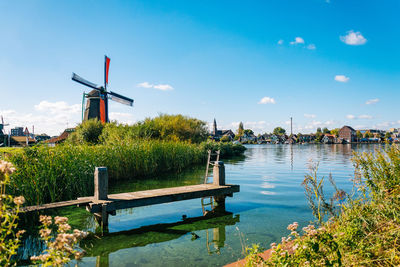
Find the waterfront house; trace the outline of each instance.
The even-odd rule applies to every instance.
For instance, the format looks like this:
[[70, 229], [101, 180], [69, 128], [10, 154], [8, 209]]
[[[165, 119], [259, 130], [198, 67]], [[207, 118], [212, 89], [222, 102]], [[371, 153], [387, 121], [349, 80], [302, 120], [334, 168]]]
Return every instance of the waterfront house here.
[[232, 130], [218, 130], [217, 128], [217, 124], [215, 118], [214, 120], [212, 133], [211, 131], [210, 135], [212, 138], [213, 139], [218, 141], [219, 140], [224, 136], [226, 136], [228, 137], [230, 141], [234, 140], [235, 135]]
[[343, 141], [344, 142], [348, 143], [355, 142], [356, 140], [356, 132], [352, 127], [348, 126], [343, 126], [339, 131], [339, 139]]
[[300, 143], [308, 143], [314, 141], [316, 137], [315, 134], [301, 134], [303, 135], [299, 135], [298, 139]]
[[321, 141], [322, 143], [327, 144], [332, 144], [336, 143], [336, 139], [335, 135], [329, 134], [325, 134]]

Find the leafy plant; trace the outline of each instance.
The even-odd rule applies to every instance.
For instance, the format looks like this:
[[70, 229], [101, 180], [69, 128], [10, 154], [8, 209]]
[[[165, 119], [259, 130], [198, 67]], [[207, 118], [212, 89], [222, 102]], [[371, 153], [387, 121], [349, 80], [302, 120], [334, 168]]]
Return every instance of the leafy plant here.
[[13, 198], [11, 195], [6, 194], [6, 187], [9, 183], [9, 175], [16, 170], [14, 168], [9, 162], [7, 162], [0, 160], [0, 266], [8, 266], [14, 263], [12, 261], [12, 256], [16, 254], [21, 241], [21, 237], [24, 232], [23, 230], [16, 232], [17, 227], [18, 215], [20, 206], [24, 203], [24, 199], [22, 196]]

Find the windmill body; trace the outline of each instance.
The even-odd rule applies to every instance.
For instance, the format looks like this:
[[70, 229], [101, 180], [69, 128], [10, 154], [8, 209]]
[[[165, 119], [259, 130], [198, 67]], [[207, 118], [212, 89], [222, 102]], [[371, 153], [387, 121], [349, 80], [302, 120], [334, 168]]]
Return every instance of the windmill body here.
[[9, 125], [10, 124], [5, 124], [4, 121], [3, 116], [1, 116], [0, 127], [0, 148], [2, 145], [3, 147], [5, 143], [6, 145], [7, 137], [5, 133], [4, 128], [4, 127]]
[[88, 87], [94, 89], [88, 93], [83, 95], [87, 98], [87, 102], [84, 115], [82, 120], [86, 120], [96, 118], [104, 123], [109, 122], [108, 111], [108, 99], [121, 103], [126, 105], [133, 106], [134, 100], [124, 96], [118, 94], [111, 91], [107, 92], [108, 82], [108, 75], [110, 60], [107, 56], [105, 56], [104, 75], [104, 86], [98, 86], [98, 85], [88, 81], [73, 72], [72, 76], [72, 80], [82, 84]]

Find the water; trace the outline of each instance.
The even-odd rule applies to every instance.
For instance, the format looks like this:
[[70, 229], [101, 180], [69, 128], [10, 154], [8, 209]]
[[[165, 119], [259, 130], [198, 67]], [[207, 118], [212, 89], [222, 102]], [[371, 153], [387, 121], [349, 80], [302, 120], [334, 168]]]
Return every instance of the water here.
[[[118, 211], [116, 216], [110, 216], [109, 223], [110, 234], [99, 239], [95, 238], [82, 243], [88, 253], [78, 266], [95, 266], [97, 262], [102, 266], [220, 266], [243, 258], [243, 250], [245, 246], [257, 243], [268, 249], [270, 243], [278, 241], [289, 233], [286, 229], [287, 225], [295, 221], [299, 222], [301, 228], [314, 219], [304, 197], [304, 191], [301, 185], [311, 160], [315, 163], [319, 162], [319, 175], [327, 177], [331, 173], [338, 187], [351, 193], [354, 169], [350, 159], [353, 152], [372, 151], [380, 145], [359, 145], [248, 145], [245, 157], [225, 161], [227, 183], [240, 185], [240, 192], [226, 200], [226, 210], [232, 213], [221, 217], [203, 219], [200, 199], [191, 200]], [[204, 166], [190, 168], [180, 175], [167, 175], [147, 181], [127, 182], [112, 185], [110, 190], [114, 193], [202, 183], [205, 170]], [[96, 225], [91, 215], [82, 209], [69, 208], [59, 211], [59, 214], [68, 216], [72, 225], [81, 229], [95, 231]], [[36, 238], [31, 238], [25, 241], [25, 248], [21, 249], [24, 259], [38, 249]], [[333, 191], [326, 184], [327, 195]], [[185, 215], [191, 219], [183, 221], [181, 215]]]

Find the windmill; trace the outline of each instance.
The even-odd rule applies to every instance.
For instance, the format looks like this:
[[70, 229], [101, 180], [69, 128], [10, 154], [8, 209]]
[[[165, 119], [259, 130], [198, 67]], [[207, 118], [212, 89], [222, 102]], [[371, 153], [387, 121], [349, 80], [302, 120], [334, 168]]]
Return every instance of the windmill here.
[[87, 94], [84, 93], [83, 102], [85, 97], [87, 98], [87, 103], [85, 111], [84, 116], [81, 120], [87, 120], [92, 118], [96, 118], [104, 123], [109, 122], [108, 111], [108, 99], [121, 103], [126, 105], [133, 106], [134, 100], [111, 91], [107, 91], [108, 83], [108, 75], [110, 62], [110, 58], [105, 55], [104, 74], [104, 86], [100, 86], [88, 81], [76, 74], [72, 72], [72, 80], [84, 85], [93, 89], [95, 89]]
[[0, 147], [2, 146], [4, 146], [2, 145], [6, 143], [6, 136], [4, 132], [4, 127], [9, 125], [10, 124], [5, 124], [4, 121], [3, 116], [1, 116], [0, 131]]

